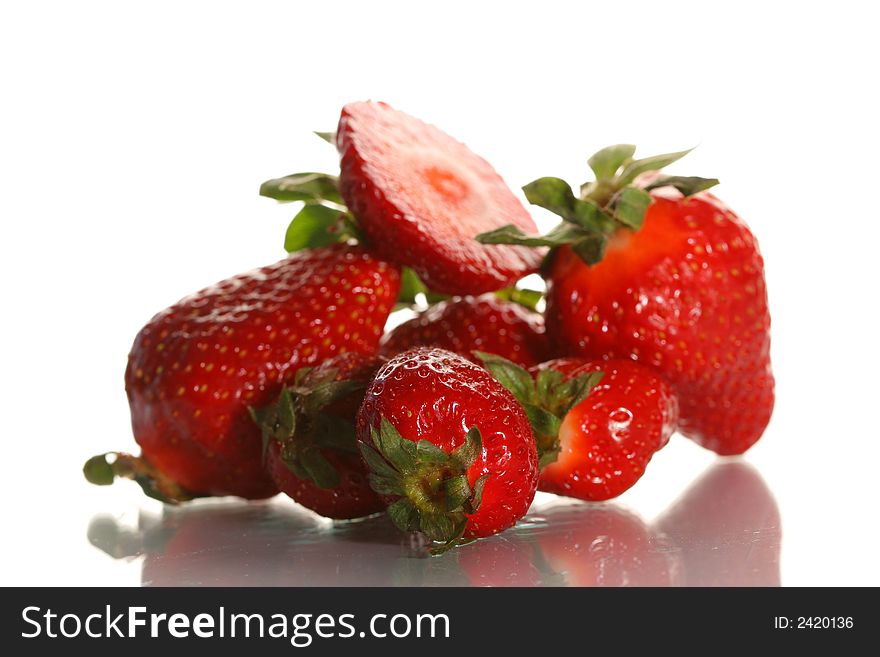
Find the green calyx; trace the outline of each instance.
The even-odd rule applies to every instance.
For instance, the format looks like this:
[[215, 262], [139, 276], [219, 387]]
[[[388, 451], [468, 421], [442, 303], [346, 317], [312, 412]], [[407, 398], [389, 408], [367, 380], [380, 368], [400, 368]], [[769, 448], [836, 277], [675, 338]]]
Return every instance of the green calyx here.
[[601, 260], [608, 238], [619, 229], [637, 230], [641, 228], [646, 212], [652, 201], [650, 190], [671, 185], [687, 196], [717, 185], [719, 180], [694, 177], [662, 176], [646, 185], [635, 185], [636, 178], [643, 173], [657, 171], [681, 158], [691, 151], [684, 151], [634, 160], [635, 146], [622, 144], [604, 148], [589, 158], [588, 163], [596, 179], [580, 186], [580, 194], [576, 195], [569, 184], [560, 178], [548, 177], [540, 178], [524, 186], [523, 190], [529, 202], [559, 215], [563, 221], [544, 236], [529, 236], [511, 224], [479, 235], [475, 238], [483, 244], [510, 244], [533, 247], [543, 246], [554, 247], [569, 245], [585, 263], [594, 264]]
[[319, 375], [309, 368], [302, 368], [297, 373], [293, 386], [284, 386], [276, 401], [260, 408], [249, 407], [250, 415], [261, 429], [264, 456], [271, 442], [276, 441], [279, 447], [281, 459], [290, 471], [300, 479], [311, 481], [320, 488], [329, 489], [337, 487], [340, 482], [339, 473], [321, 452], [328, 449], [357, 454], [355, 431], [352, 423], [334, 415], [322, 412], [329, 405], [355, 392], [366, 388], [367, 381], [335, 380], [338, 373], [335, 369], [322, 370]]
[[481, 503], [483, 489], [490, 474], [483, 475], [471, 485], [466, 474], [482, 453], [482, 440], [478, 427], [472, 427], [461, 445], [449, 454], [427, 439], [415, 442], [404, 439], [388, 419], [382, 418], [379, 428], [371, 430], [372, 446], [360, 442], [361, 454], [370, 471], [369, 479], [372, 488], [379, 494], [399, 498], [388, 507], [388, 513], [395, 525], [403, 531], [422, 532], [433, 541], [442, 544], [435, 553], [470, 541], [463, 537], [469, 516], [477, 512]]
[[482, 352], [475, 352], [487, 370], [504, 386], [511, 392], [523, 408], [531, 424], [537, 446], [540, 468], [557, 461], [560, 449], [559, 433], [562, 422], [569, 411], [582, 402], [603, 377], [603, 372], [586, 373], [569, 379], [562, 373], [552, 369], [541, 370], [535, 378], [524, 368], [502, 357]]
[[143, 458], [120, 452], [110, 452], [94, 456], [87, 460], [83, 467], [83, 474], [90, 483], [97, 485], [111, 485], [117, 477], [135, 481], [142, 489], [146, 495], [163, 503], [176, 504], [194, 499], [200, 496], [184, 489], [175, 482], [160, 472]]

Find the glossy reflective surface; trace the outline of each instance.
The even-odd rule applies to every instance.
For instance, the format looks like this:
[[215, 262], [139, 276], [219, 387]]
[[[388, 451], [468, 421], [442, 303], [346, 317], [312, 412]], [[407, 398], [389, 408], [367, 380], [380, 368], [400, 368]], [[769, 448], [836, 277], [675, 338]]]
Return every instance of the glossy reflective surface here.
[[151, 586], [192, 585], [321, 586], [641, 586], [780, 585], [781, 520], [772, 494], [755, 468], [738, 461], [722, 461], [711, 467], [650, 524], [618, 504], [585, 504], [547, 496], [536, 502], [528, 516], [512, 530], [430, 559], [422, 545], [395, 530], [384, 515], [348, 524], [325, 521], [280, 498], [264, 503], [213, 502], [178, 508], [165, 507], [157, 513], [142, 511], [132, 524], [102, 513], [92, 517], [87, 530], [87, 541], [110, 557], [140, 570], [140, 583]]

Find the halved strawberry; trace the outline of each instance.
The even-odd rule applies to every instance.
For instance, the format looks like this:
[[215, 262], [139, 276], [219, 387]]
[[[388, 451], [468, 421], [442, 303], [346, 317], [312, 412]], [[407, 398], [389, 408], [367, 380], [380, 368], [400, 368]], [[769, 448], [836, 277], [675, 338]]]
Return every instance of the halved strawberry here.
[[337, 134], [337, 145], [341, 155], [340, 193], [375, 251], [392, 262], [411, 267], [431, 290], [449, 294], [476, 294], [507, 287], [523, 276], [535, 271], [543, 255], [522, 247], [502, 245], [483, 245], [473, 239], [478, 234], [510, 224], [525, 232], [535, 232], [536, 227], [529, 214], [489, 163], [437, 128], [379, 102], [354, 102], [343, 107]]

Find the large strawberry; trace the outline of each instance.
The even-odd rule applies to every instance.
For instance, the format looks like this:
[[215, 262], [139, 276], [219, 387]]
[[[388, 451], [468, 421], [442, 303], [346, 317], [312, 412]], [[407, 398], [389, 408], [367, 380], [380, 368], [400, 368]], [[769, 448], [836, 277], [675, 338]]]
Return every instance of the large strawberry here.
[[345, 351], [374, 353], [386, 319], [398, 294], [399, 270], [360, 249], [337, 245], [298, 252], [275, 264], [224, 281], [184, 299], [156, 316], [139, 332], [132, 347], [125, 378], [135, 438], [142, 448], [142, 459], [118, 454], [112, 463], [103, 455], [88, 461], [85, 475], [95, 483], [108, 484], [118, 475], [136, 479], [150, 495], [172, 501], [199, 495], [234, 495], [257, 499], [276, 493], [275, 486], [263, 467], [260, 432], [249, 416], [248, 407], [266, 405], [303, 368]]
[[442, 349], [417, 348], [399, 355], [383, 366], [368, 389], [356, 426], [362, 454], [372, 472], [370, 479], [374, 489], [390, 500], [389, 515], [405, 531], [421, 531], [434, 541], [449, 545], [494, 534], [513, 525], [527, 511], [536, 490], [538, 473], [536, 448], [527, 417], [513, 396], [485, 370], [459, 355]]
[[374, 355], [348, 352], [326, 360], [314, 369], [300, 369], [293, 384], [284, 387], [277, 401], [263, 408], [253, 410], [254, 418], [262, 428], [266, 454], [266, 467], [278, 488], [300, 504], [324, 516], [339, 519], [357, 518], [384, 511], [385, 505], [369, 485], [368, 472], [359, 454], [355, 435], [354, 422], [367, 386], [383, 361]]
[[416, 346], [435, 346], [449, 350], [469, 358], [477, 351], [497, 354], [526, 367], [538, 364], [548, 357], [543, 318], [519, 304], [501, 299], [494, 292], [474, 297], [459, 297], [437, 303], [414, 318], [398, 326], [383, 337], [381, 348], [384, 354], [391, 356]]
[[652, 369], [632, 361], [621, 359], [591, 361], [575, 358], [556, 359], [542, 364], [528, 371], [496, 355], [480, 354], [486, 366], [521, 402], [532, 424], [538, 448], [541, 470], [539, 490], [593, 501], [606, 500], [620, 495], [640, 479], [653, 455], [668, 442], [678, 420], [677, 403], [668, 384]]
[[529, 214], [490, 165], [462, 144], [436, 128], [379, 102], [354, 102], [343, 107], [336, 137], [341, 159], [339, 191], [373, 248], [385, 259], [413, 268], [431, 290], [449, 294], [476, 294], [507, 287], [523, 276], [536, 270], [541, 255], [521, 247], [478, 244], [473, 238], [478, 234], [510, 223], [526, 232], [536, 231], [536, 227]]
[[771, 416], [774, 400], [774, 381], [770, 365], [770, 324], [763, 264], [756, 240], [743, 221], [706, 190], [718, 181], [706, 179], [639, 175], [658, 169], [682, 156], [684, 152], [633, 161], [634, 146], [613, 146], [589, 159], [597, 180], [582, 187], [581, 197], [576, 197], [566, 182], [556, 178], [542, 178], [523, 188], [530, 201], [560, 214], [565, 221], [543, 238], [529, 238], [512, 226], [480, 237], [481, 241], [557, 246], [546, 264], [548, 332], [564, 352], [592, 358], [629, 358], [655, 366], [673, 386], [680, 402], [680, 431], [702, 445], [721, 454], [741, 454], [760, 438]]

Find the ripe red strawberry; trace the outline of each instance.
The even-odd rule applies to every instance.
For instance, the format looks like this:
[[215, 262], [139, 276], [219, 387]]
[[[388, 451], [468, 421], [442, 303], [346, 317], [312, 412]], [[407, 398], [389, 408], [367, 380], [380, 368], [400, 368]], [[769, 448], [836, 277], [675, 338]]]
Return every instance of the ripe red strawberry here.
[[435, 304], [416, 317], [402, 324], [383, 337], [381, 345], [382, 353], [390, 357], [415, 346], [435, 346], [449, 350], [472, 359], [475, 350], [499, 355], [518, 364], [529, 367], [545, 360], [548, 356], [542, 316], [528, 310], [517, 303], [504, 301], [491, 292], [477, 297], [459, 297]]
[[565, 221], [548, 239], [529, 240], [499, 231], [481, 239], [558, 245], [546, 269], [548, 334], [564, 353], [592, 358], [629, 358], [652, 365], [672, 384], [680, 402], [680, 431], [703, 446], [722, 454], [741, 454], [759, 439], [768, 423], [774, 403], [774, 381], [770, 364], [770, 320], [762, 259], [757, 242], [743, 221], [713, 196], [700, 191], [718, 181], [693, 178], [642, 178], [641, 186], [632, 186], [637, 176], [680, 158], [684, 153], [632, 161], [633, 147], [618, 146], [603, 150], [590, 160], [598, 181], [584, 186], [582, 198], [575, 198], [567, 184], [558, 179], [543, 178], [524, 188], [531, 201], [562, 214]]
[[620, 495], [638, 481], [654, 453], [664, 446], [675, 429], [677, 418], [677, 402], [668, 384], [649, 368], [629, 360], [590, 361], [573, 358], [559, 359], [540, 364], [529, 372], [497, 356], [481, 354], [484, 364], [521, 402], [532, 424], [542, 468], [539, 483], [539, 490], [593, 501], [606, 500]]
[[357, 434], [363, 456], [372, 473], [370, 479], [374, 489], [390, 500], [389, 515], [403, 531], [419, 531], [449, 547], [464, 540], [488, 536], [510, 527], [525, 514], [533, 498], [537, 483], [537, 453], [528, 420], [516, 400], [484, 369], [458, 355], [442, 349], [417, 348], [396, 356], [381, 368], [368, 390], [357, 420]]
[[125, 381], [131, 409], [134, 436], [142, 450], [142, 459], [121, 455], [110, 465], [102, 455], [87, 462], [86, 474], [94, 483], [111, 484], [114, 475], [135, 478], [149, 494], [172, 500], [207, 494], [261, 498], [274, 494], [277, 489], [263, 468], [259, 428], [249, 418], [248, 407], [266, 405], [301, 367], [314, 365], [336, 354], [348, 351], [375, 353], [382, 330], [399, 288], [399, 271], [362, 250], [338, 244], [324, 249], [300, 251], [277, 263], [218, 283], [185, 299], [155, 316], [139, 333], [131, 350]]
[[383, 511], [386, 505], [369, 486], [368, 472], [359, 454], [355, 435], [354, 422], [368, 384], [383, 361], [374, 355], [348, 352], [327, 360], [314, 369], [301, 368], [294, 383], [283, 389], [277, 402], [253, 412], [256, 420], [263, 428], [266, 447], [266, 466], [277, 487], [300, 504], [324, 516], [337, 519], [359, 518]]
[[537, 229], [529, 214], [490, 165], [467, 148], [436, 128], [379, 102], [355, 102], [343, 107], [337, 133], [337, 145], [341, 156], [340, 193], [376, 252], [391, 262], [411, 267], [432, 291], [450, 294], [477, 294], [509, 286], [523, 276], [536, 270], [542, 255], [520, 247], [481, 245], [472, 239], [479, 233], [510, 223], [529, 233]]

